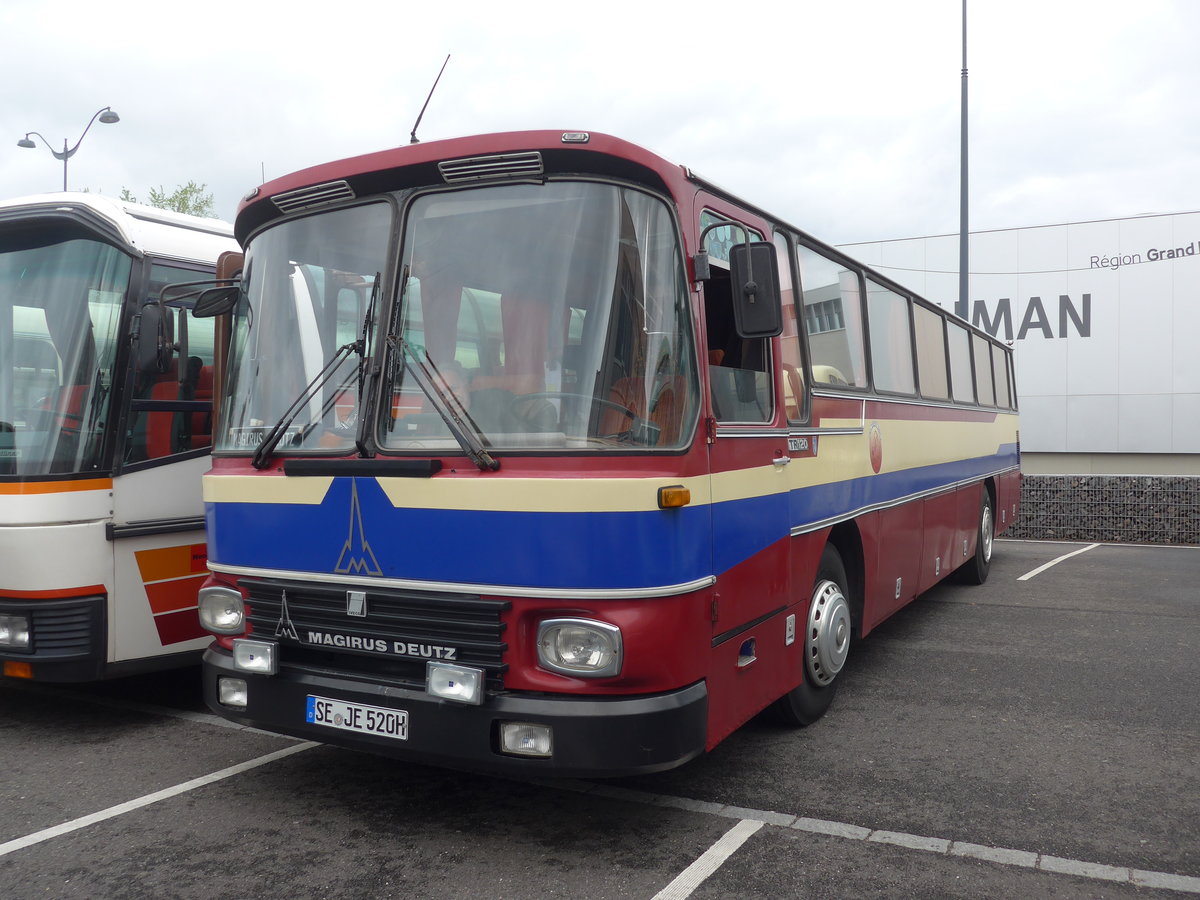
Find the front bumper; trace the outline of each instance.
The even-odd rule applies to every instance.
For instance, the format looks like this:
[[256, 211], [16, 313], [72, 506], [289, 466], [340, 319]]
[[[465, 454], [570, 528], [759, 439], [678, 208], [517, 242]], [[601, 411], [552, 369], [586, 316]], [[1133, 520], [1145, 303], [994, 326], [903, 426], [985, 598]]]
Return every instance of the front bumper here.
[[30, 624], [31, 646], [28, 650], [0, 649], [0, 661], [28, 664], [33, 680], [47, 682], [84, 682], [103, 678], [106, 665], [106, 630], [105, 599], [102, 595], [58, 600], [0, 600], [0, 613], [24, 617]]
[[[481, 706], [466, 706], [437, 699], [420, 690], [368, 682], [305, 670], [285, 669], [275, 676], [255, 676], [233, 668], [230, 652], [214, 645], [203, 654], [204, 700], [213, 711], [228, 719], [283, 734], [427, 764], [522, 776], [599, 777], [654, 772], [675, 767], [704, 752], [707, 721], [707, 691], [703, 682], [673, 692], [632, 697], [579, 697], [519, 694], [490, 694]], [[409, 738], [404, 740], [354, 733], [305, 722], [308, 694], [408, 712]], [[529, 722], [553, 727], [553, 755], [548, 758], [519, 757], [499, 753], [499, 722]], [[244, 710], [227, 708], [217, 700], [217, 681], [222, 676], [241, 678], [248, 683], [248, 705]]]

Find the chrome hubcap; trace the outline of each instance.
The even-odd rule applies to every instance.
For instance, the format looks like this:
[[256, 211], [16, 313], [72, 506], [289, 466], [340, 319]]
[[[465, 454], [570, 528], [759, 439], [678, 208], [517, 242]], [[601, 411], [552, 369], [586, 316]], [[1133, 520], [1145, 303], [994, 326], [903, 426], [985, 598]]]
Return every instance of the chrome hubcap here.
[[980, 529], [980, 538], [982, 547], [983, 559], [984, 563], [990, 563], [993, 547], [994, 531], [991, 507], [985, 504], [982, 513]]
[[849, 605], [840, 587], [834, 581], [824, 580], [815, 586], [808, 616], [806, 638], [806, 670], [811, 682], [821, 687], [830, 684], [842, 668], [848, 655], [851, 630], [851, 621]]

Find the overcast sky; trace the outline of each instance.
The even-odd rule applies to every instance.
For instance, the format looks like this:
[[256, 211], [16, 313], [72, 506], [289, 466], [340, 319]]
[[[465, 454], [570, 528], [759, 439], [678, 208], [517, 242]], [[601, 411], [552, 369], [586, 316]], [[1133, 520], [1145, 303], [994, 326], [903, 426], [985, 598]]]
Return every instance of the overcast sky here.
[[[219, 217], [232, 220], [240, 196], [261, 182], [307, 166], [405, 143], [445, 55], [452, 56], [418, 132], [423, 141], [474, 133], [539, 128], [604, 131], [648, 147], [829, 242], [839, 243], [957, 232], [959, 225], [959, 155], [962, 48], [961, 0], [802, 0], [723, 3], [641, 0], [414, 3], [403, 0], [157, 2], [6, 0], [0, 8], [0, 198], [61, 189], [63, 167], [40, 142], [36, 150], [16, 147], [28, 130], [41, 132], [57, 150], [75, 142], [95, 110], [111, 105], [122, 121], [93, 125], [69, 165], [69, 189], [140, 196], [195, 180], [212, 192]], [[1200, 4], [1194, 0], [968, 0], [968, 30], [971, 230], [1200, 209]]]

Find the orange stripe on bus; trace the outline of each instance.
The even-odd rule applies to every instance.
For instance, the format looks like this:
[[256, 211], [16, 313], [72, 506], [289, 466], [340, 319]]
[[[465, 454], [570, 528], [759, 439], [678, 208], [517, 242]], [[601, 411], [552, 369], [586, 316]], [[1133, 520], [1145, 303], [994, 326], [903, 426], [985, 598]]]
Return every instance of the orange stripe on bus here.
[[85, 596], [105, 595], [106, 589], [102, 584], [67, 588], [43, 590], [17, 590], [5, 588], [1, 591], [6, 598], [21, 599], [54, 599]]
[[206, 576], [196, 576], [172, 581], [167, 581], [146, 585], [146, 591], [152, 612], [156, 615], [191, 608], [196, 609], [198, 591]]
[[198, 573], [207, 573], [207, 559], [206, 544], [200, 543], [149, 550], [136, 551], [135, 556], [143, 582], [148, 583], [181, 577]]
[[0, 495], [31, 495], [99, 490], [112, 490], [112, 480], [108, 478], [64, 481], [21, 482], [0, 483]]

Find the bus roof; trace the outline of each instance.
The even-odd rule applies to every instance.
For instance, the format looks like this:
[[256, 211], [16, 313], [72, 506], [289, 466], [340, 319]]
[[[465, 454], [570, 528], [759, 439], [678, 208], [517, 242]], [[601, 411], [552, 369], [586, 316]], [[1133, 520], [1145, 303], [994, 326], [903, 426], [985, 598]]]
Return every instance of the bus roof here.
[[[236, 223], [237, 238], [243, 242], [249, 233], [272, 218], [305, 206], [411, 186], [446, 183], [454, 179], [437, 168], [439, 162], [539, 150], [544, 168], [534, 174], [572, 171], [582, 155], [591, 157], [579, 170], [608, 173], [655, 185], [681, 189], [687, 177], [687, 170], [640, 146], [603, 133], [565, 130], [539, 130], [476, 135], [412, 144], [321, 164], [277, 178], [252, 190], [239, 205]], [[301, 193], [312, 187], [314, 200], [310, 204], [280, 202], [285, 196]], [[342, 194], [316, 190], [337, 186], [345, 181]]]
[[132, 252], [177, 260], [211, 263], [224, 251], [235, 249], [232, 225], [221, 220], [194, 216], [83, 192], [57, 192], [22, 197], [0, 201], [0, 221], [11, 221], [25, 217], [64, 216], [90, 225], [108, 236], [109, 240]]

